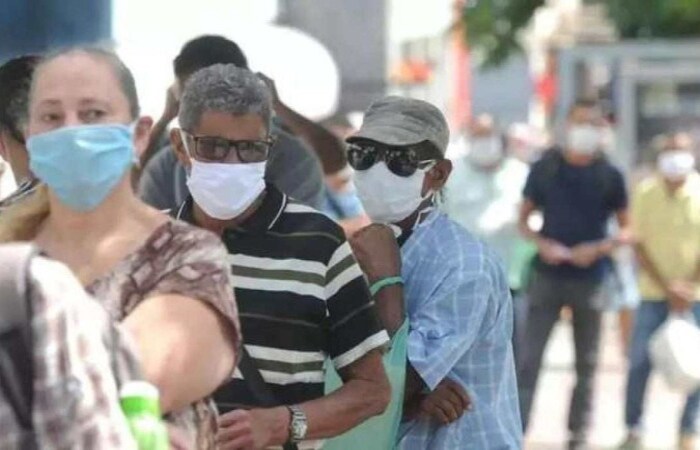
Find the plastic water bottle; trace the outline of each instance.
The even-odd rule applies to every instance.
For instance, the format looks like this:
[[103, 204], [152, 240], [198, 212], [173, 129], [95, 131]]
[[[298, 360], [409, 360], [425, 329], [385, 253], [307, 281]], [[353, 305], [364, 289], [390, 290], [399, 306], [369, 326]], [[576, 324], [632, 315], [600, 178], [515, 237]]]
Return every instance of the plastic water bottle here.
[[166, 428], [161, 418], [159, 403], [159, 394], [156, 387], [146, 381], [132, 381], [124, 384], [120, 393], [120, 402], [122, 410], [125, 415], [131, 431], [139, 450], [169, 450], [169, 442]]

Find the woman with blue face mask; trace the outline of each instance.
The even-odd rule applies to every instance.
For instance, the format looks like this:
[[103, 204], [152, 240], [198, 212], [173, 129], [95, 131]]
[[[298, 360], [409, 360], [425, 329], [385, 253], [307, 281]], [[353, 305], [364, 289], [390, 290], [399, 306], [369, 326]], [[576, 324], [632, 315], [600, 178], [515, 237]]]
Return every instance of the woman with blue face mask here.
[[232, 376], [240, 336], [236, 308], [229, 279], [225, 250], [216, 236], [176, 221], [142, 203], [131, 190], [131, 168], [138, 155], [146, 147], [152, 120], [139, 115], [139, 106], [133, 76], [116, 55], [103, 50], [77, 49], [47, 57], [36, 69], [30, 96], [27, 145], [32, 173], [44, 184], [31, 197], [11, 207], [0, 218], [0, 242], [33, 240], [44, 254], [69, 266], [84, 286], [133, 337], [145, 378], [159, 387], [162, 409], [178, 427], [187, 430], [193, 448], [214, 448], [216, 414], [207, 398], [221, 384]]

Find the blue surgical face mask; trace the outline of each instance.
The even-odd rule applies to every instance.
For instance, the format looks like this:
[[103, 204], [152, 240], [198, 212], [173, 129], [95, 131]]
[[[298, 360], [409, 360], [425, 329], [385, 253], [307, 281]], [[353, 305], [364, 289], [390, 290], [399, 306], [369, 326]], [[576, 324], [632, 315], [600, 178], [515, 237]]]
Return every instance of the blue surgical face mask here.
[[34, 136], [28, 139], [27, 144], [30, 160], [30, 169], [35, 176], [49, 187], [63, 204], [77, 211], [89, 211], [98, 207], [119, 183], [128, 169], [133, 163], [135, 155], [133, 140], [133, 127], [119, 124], [84, 125], [61, 128]]

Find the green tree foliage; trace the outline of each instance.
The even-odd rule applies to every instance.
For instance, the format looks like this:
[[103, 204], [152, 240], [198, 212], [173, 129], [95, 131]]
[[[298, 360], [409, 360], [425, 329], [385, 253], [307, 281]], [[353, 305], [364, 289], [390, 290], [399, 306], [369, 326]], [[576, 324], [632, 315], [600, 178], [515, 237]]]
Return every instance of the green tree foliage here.
[[617, 27], [621, 37], [628, 38], [675, 38], [700, 36], [700, 0], [609, 0], [609, 15]]
[[[466, 26], [466, 37], [471, 47], [485, 54], [485, 65], [497, 65], [503, 62], [513, 53], [522, 50], [518, 38], [523, 28], [527, 26], [536, 10], [545, 4], [545, 0], [468, 0], [463, 13], [463, 20]], [[608, 6], [609, 16], [622, 38], [679, 38], [700, 36], [700, 0], [590, 0], [586, 3], [602, 3]]]

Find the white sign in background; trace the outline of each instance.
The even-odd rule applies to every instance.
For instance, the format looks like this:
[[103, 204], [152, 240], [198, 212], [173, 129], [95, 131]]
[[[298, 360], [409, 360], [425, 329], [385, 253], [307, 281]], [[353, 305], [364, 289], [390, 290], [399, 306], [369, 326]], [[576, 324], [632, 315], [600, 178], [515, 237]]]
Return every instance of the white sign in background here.
[[308, 117], [318, 120], [332, 115], [337, 108], [340, 88], [339, 72], [333, 57], [319, 41], [298, 30], [272, 24], [277, 14], [277, 0], [193, 0], [176, 2], [165, 0], [113, 0], [113, 36], [117, 46], [117, 51], [134, 73], [144, 113], [157, 118], [163, 110], [166, 90], [174, 81], [172, 62], [185, 42], [197, 36], [205, 34], [219, 34], [235, 41], [247, 56], [251, 70], [263, 72], [275, 80], [280, 96], [284, 102]]

